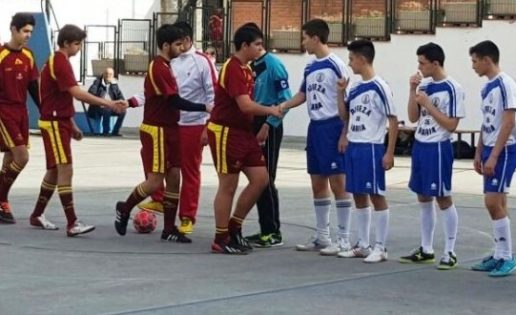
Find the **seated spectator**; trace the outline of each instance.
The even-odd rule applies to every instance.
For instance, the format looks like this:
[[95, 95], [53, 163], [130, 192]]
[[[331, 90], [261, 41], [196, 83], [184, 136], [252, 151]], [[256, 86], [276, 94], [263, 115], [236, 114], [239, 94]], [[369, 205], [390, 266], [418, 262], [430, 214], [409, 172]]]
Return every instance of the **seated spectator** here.
[[[106, 136], [120, 136], [120, 130], [126, 113], [116, 113], [107, 108], [103, 108], [98, 106], [91, 106], [90, 104], [87, 114], [89, 118], [96, 119], [102, 119], [102, 134]], [[118, 85], [114, 76], [114, 70], [108, 66], [105, 70], [102, 76], [97, 78], [90, 87], [88, 91], [89, 93], [99, 97], [114, 100], [124, 100], [124, 97]], [[112, 131], [111, 130], [111, 116], [118, 116]]]

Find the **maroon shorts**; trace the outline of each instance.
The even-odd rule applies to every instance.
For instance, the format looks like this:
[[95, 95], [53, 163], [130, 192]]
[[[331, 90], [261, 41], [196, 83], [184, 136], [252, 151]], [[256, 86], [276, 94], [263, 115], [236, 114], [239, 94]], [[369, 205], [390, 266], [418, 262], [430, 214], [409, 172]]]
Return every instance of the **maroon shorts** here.
[[29, 144], [29, 121], [27, 109], [25, 107], [11, 106], [0, 106], [0, 152], [7, 152], [17, 146], [23, 145], [28, 146]]
[[158, 173], [165, 174], [168, 168], [181, 166], [179, 129], [179, 126], [157, 126], [146, 124], [141, 124], [140, 129], [140, 138], [142, 145], [141, 154], [145, 170], [154, 173]]
[[41, 131], [44, 144], [46, 160], [46, 166], [48, 170], [54, 168], [58, 165], [67, 164], [72, 164], [72, 159], [71, 142], [73, 130], [73, 126], [69, 118], [64, 120], [39, 120], [38, 124]]
[[208, 140], [213, 159], [217, 172], [221, 174], [232, 174], [240, 172], [244, 167], [252, 167], [265, 166], [265, 162], [261, 148], [258, 143], [254, 134], [245, 131], [216, 124], [210, 122], [208, 125]]

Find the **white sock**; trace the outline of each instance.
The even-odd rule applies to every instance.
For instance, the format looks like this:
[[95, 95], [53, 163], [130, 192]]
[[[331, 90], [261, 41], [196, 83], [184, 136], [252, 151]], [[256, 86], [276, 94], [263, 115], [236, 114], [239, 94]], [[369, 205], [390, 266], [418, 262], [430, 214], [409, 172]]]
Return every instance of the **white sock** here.
[[336, 205], [336, 209], [338, 228], [338, 237], [344, 240], [349, 241], [350, 233], [350, 228], [351, 214], [352, 204], [351, 199], [341, 199], [339, 200], [335, 200]]
[[356, 209], [356, 214], [358, 234], [358, 245], [361, 247], [370, 247], [369, 238], [370, 227], [371, 215], [371, 208], [369, 207], [360, 209]]
[[378, 211], [375, 211], [374, 219], [375, 223], [375, 231], [376, 241], [375, 245], [381, 246], [384, 250], [385, 249], [388, 232], [389, 224], [390, 212], [388, 208], [387, 209]]
[[329, 214], [330, 216], [331, 200], [328, 198], [323, 198], [319, 199], [313, 199], [316, 219], [317, 238], [322, 241], [330, 241], [330, 228], [329, 226], [330, 222]]
[[492, 220], [495, 240], [495, 251], [494, 258], [497, 259], [512, 259], [512, 244], [510, 226], [510, 221], [508, 217], [496, 220]]
[[442, 222], [445, 238], [445, 242], [444, 255], [448, 255], [449, 252], [454, 253], [454, 249], [456, 240], [458, 225], [458, 214], [455, 206], [452, 204], [450, 207], [441, 211], [443, 220]]
[[421, 245], [425, 253], [433, 253], [433, 242], [435, 226], [436, 218], [434, 203], [433, 200], [429, 202], [420, 202], [421, 212], [420, 216], [421, 230]]

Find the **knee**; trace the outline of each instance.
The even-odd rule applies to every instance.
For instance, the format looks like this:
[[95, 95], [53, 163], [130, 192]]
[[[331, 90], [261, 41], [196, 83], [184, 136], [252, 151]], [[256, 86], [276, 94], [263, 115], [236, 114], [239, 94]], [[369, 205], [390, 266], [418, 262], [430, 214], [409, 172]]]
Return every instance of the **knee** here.
[[28, 153], [26, 154], [22, 154], [18, 156], [15, 157], [13, 161], [20, 167], [23, 168], [26, 166], [29, 160], [29, 157]]

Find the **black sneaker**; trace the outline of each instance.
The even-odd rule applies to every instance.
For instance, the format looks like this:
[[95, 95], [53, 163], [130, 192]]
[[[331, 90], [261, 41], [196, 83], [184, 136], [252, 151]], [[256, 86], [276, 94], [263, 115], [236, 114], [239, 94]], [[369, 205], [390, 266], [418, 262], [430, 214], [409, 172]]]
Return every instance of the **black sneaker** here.
[[275, 238], [275, 234], [270, 234], [266, 235], [262, 235], [259, 240], [255, 241], [253, 244], [257, 247], [264, 248], [281, 246], [283, 243], [281, 239], [281, 234], [279, 239]]
[[253, 248], [249, 242], [242, 236], [241, 231], [238, 232], [230, 233], [230, 243], [233, 242], [231, 243], [235, 244], [245, 251], [251, 251], [254, 249]]
[[439, 270], [448, 270], [456, 268], [458, 264], [456, 255], [455, 255], [451, 252], [449, 252], [447, 256], [448, 257], [442, 257], [437, 268]]
[[262, 235], [261, 233], [255, 233], [257, 234], [253, 234], [245, 237], [246, 240], [251, 243], [255, 243], [256, 241], [260, 240], [260, 239]]
[[212, 253], [222, 254], [233, 255], [246, 255], [249, 253], [237, 244], [236, 244], [231, 240], [229, 240], [225, 242], [216, 242], [214, 241], [211, 246], [211, 249]]
[[0, 222], [8, 224], [14, 224], [17, 222], [12, 214], [9, 203], [7, 202], [1, 202], [0, 205]]
[[114, 222], [115, 230], [116, 230], [118, 234], [122, 236], [126, 234], [127, 227], [129, 219], [129, 215], [123, 213], [122, 209], [124, 205], [124, 202], [119, 201], [116, 205], [116, 217]]
[[163, 231], [161, 235], [161, 239], [162, 241], [166, 241], [180, 243], [192, 243], [191, 239], [187, 237], [176, 228], [178, 227], [174, 227], [174, 229], [170, 232]]
[[400, 263], [434, 263], [435, 261], [435, 257], [434, 253], [426, 253], [424, 252], [422, 247], [419, 247], [411, 252], [409, 255], [400, 257], [399, 262], [400, 260]]

